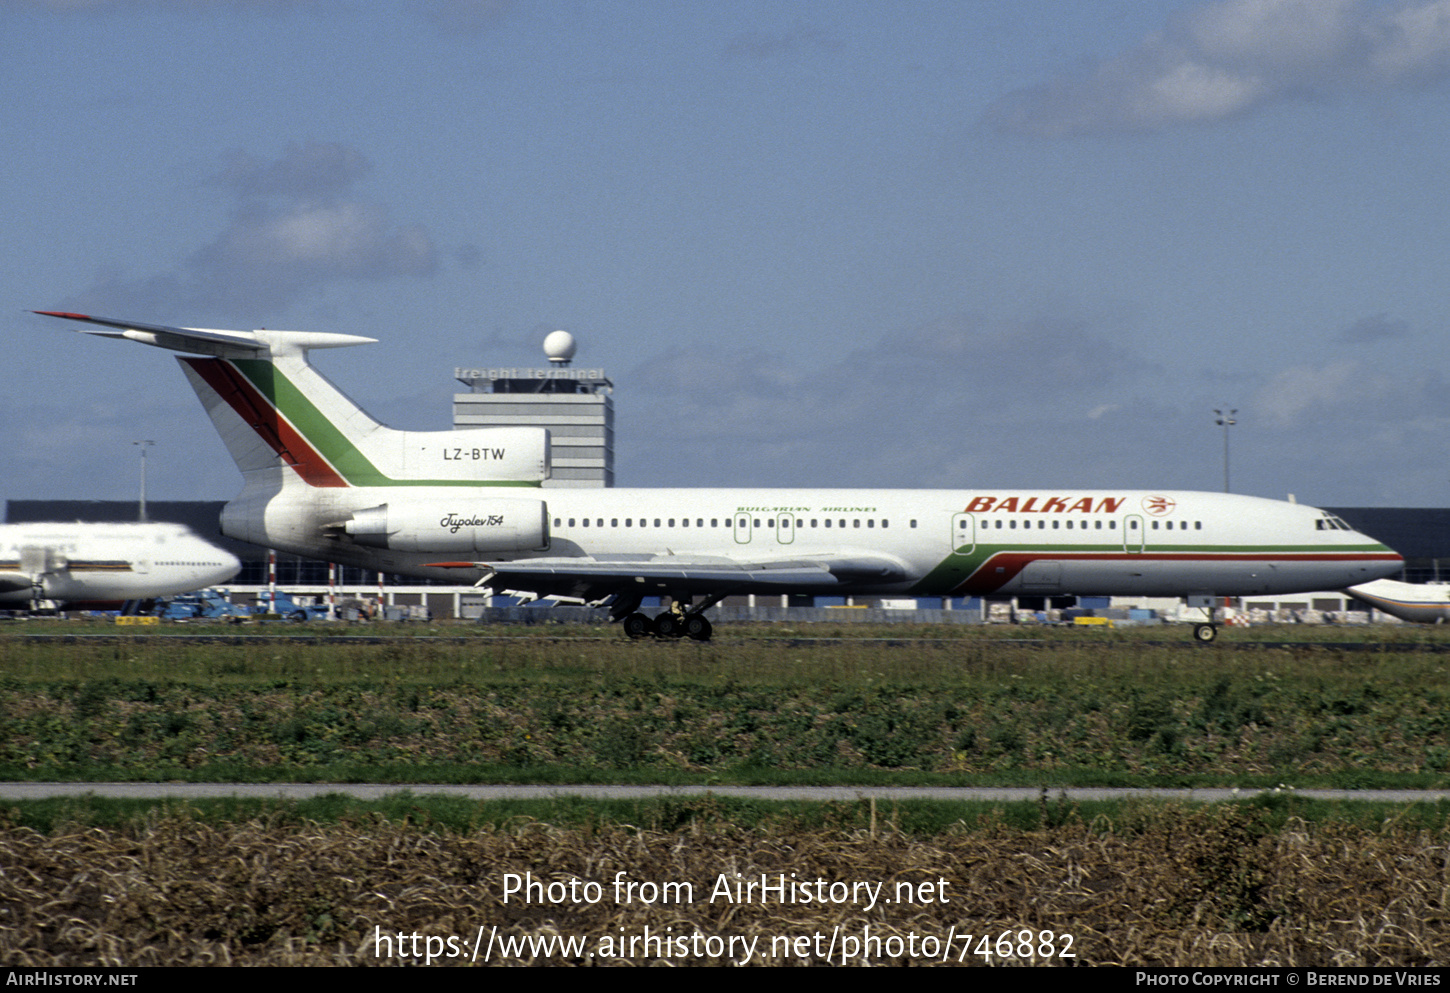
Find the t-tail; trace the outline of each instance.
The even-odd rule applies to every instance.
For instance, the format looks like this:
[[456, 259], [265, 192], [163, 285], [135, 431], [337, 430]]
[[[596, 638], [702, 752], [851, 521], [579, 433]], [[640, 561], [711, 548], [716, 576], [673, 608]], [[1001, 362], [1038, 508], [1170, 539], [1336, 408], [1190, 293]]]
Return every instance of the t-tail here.
[[[308, 362], [309, 350], [374, 343], [375, 339], [345, 334], [261, 330], [241, 331], [170, 327], [72, 313], [36, 311], [43, 315], [101, 326], [110, 330], [81, 329], [84, 333], [131, 340], [187, 354], [177, 359], [241, 472], [246, 486], [223, 514], [222, 530], [231, 536], [276, 547], [309, 546], [326, 530], [343, 531], [365, 545], [383, 541], [415, 487], [456, 487], [461, 488], [496, 487], [537, 487], [550, 475], [548, 431], [541, 428], [489, 428], [419, 432], [392, 429], [376, 422]], [[279, 512], [287, 505], [311, 507], [312, 513]], [[411, 512], [432, 512], [414, 503]]]

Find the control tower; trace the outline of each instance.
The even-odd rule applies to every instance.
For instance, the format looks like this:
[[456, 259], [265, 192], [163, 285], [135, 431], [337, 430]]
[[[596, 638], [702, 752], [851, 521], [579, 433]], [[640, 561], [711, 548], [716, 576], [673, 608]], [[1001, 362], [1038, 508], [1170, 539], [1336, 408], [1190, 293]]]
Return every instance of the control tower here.
[[613, 385], [600, 368], [576, 369], [571, 364], [577, 345], [572, 334], [558, 329], [544, 339], [544, 351], [550, 365], [543, 368], [455, 368], [453, 375], [471, 391], [454, 395], [454, 429], [484, 427], [544, 427], [550, 431], [552, 476], [542, 484], [546, 487], [613, 487], [614, 479]]

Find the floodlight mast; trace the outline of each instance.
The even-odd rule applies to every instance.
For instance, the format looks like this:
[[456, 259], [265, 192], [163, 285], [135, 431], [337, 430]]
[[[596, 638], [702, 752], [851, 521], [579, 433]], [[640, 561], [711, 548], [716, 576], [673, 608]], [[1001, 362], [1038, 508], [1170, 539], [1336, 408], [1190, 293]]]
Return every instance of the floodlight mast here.
[[1229, 428], [1237, 423], [1234, 417], [1238, 412], [1237, 408], [1214, 409], [1213, 413], [1216, 415], [1215, 423], [1223, 428], [1224, 464], [1224, 493], [1230, 493], [1230, 451]]

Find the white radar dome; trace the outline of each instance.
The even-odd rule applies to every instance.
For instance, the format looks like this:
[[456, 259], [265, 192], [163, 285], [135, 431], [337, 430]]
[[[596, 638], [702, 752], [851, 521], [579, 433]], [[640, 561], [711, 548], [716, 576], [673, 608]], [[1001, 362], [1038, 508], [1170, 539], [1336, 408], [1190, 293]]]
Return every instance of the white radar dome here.
[[574, 336], [565, 330], [556, 330], [547, 335], [543, 344], [543, 349], [550, 362], [557, 363], [568, 363], [574, 356], [577, 346]]

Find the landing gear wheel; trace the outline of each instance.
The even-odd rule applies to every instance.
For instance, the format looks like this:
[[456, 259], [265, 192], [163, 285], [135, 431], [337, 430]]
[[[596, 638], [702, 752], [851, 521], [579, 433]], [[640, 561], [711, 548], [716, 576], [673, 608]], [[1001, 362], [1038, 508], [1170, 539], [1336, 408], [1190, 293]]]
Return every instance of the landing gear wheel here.
[[639, 639], [648, 636], [651, 632], [651, 621], [647, 616], [638, 612], [627, 615], [621, 622], [622, 628], [626, 636], [632, 639]]
[[656, 635], [663, 638], [678, 638], [684, 634], [684, 622], [680, 616], [669, 611], [667, 611], [656, 616], [653, 623], [653, 630]]
[[1211, 643], [1217, 638], [1217, 629], [1215, 625], [1210, 623], [1201, 623], [1195, 625], [1193, 634], [1196, 641], [1203, 643]]
[[703, 642], [710, 640], [713, 630], [711, 623], [707, 618], [699, 614], [691, 614], [684, 619], [684, 634], [694, 640]]

